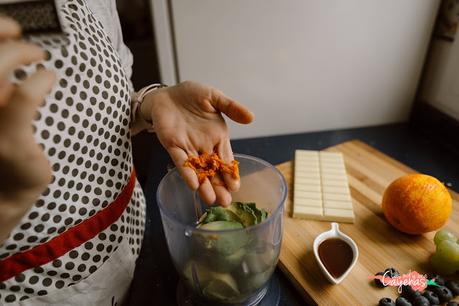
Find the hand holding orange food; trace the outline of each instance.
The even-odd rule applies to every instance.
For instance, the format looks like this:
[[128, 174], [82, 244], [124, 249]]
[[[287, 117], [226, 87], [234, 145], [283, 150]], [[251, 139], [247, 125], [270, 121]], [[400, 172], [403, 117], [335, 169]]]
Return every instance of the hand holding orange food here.
[[234, 159], [230, 143], [228, 130], [222, 113], [238, 123], [247, 124], [253, 120], [253, 115], [246, 107], [226, 96], [221, 92], [213, 88], [198, 83], [186, 81], [175, 86], [155, 90], [145, 98], [141, 111], [145, 119], [153, 121], [158, 139], [168, 152], [188, 186], [194, 190], [198, 190], [202, 199], [209, 204], [216, 202], [222, 205], [229, 205], [231, 201], [230, 191], [236, 191], [239, 187], [239, 177], [228, 171], [219, 172], [214, 175], [199, 179], [195, 169], [184, 164], [189, 157], [196, 157], [205, 152], [209, 153], [213, 160], [218, 162], [222, 165], [231, 165]]
[[230, 174], [233, 179], [238, 180], [239, 178], [239, 172], [238, 163], [235, 159], [229, 164], [225, 163], [216, 153], [210, 154], [204, 151], [201, 155], [197, 156], [191, 156], [185, 161], [184, 166], [189, 167], [196, 172], [198, 179], [200, 184], [204, 182], [206, 178], [212, 180], [214, 176], [218, 175], [222, 176], [226, 174]]

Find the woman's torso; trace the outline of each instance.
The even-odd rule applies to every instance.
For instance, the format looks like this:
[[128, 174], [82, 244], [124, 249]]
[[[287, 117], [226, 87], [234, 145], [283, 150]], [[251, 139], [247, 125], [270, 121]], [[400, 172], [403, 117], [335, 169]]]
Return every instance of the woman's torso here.
[[[76, 227], [80, 233], [85, 230], [82, 224], [104, 210], [108, 211], [112, 202], [121, 194], [131, 176], [133, 168], [129, 128], [130, 120], [130, 84], [118, 52], [114, 47], [103, 25], [98, 21], [85, 2], [81, 0], [70, 0], [60, 2], [62, 22], [66, 33], [64, 42], [54, 38], [37, 37], [33, 39], [48, 51], [47, 61], [18, 69], [15, 73], [14, 80], [19, 82], [41, 66], [57, 72], [57, 84], [40, 109], [33, 124], [36, 141], [43, 147], [53, 170], [52, 182], [33, 207], [12, 232], [7, 240], [0, 247], [0, 278], [2, 274], [2, 263], [16, 255], [20, 261], [31, 258], [17, 256], [46, 245], [56, 246], [56, 238]], [[123, 243], [128, 251], [118, 264], [133, 266], [140, 249], [144, 225], [144, 200], [140, 186], [136, 182], [133, 194], [126, 208], [116, 220], [90, 239], [85, 238], [81, 244], [70, 249], [62, 256], [54, 257], [52, 248], [43, 255], [52, 259], [48, 263], [29, 268], [7, 279], [0, 279], [0, 304], [38, 299], [46, 303], [52, 301], [52, 297], [70, 287], [77, 289], [79, 284], [97, 274]], [[106, 288], [98, 293], [104, 300], [110, 293], [110, 280], [107, 280]], [[85, 286], [84, 297], [93, 294], [89, 286]], [[115, 301], [121, 298], [115, 291], [113, 297]]]

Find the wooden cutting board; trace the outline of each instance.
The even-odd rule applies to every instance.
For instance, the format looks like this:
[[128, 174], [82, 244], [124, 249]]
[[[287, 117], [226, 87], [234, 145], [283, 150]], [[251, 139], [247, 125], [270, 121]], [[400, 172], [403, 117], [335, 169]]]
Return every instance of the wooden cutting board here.
[[[416, 270], [420, 273], [430, 272], [429, 257], [435, 250], [433, 239], [434, 233], [417, 236], [406, 235], [394, 229], [386, 222], [380, 206], [384, 190], [393, 180], [405, 174], [417, 172], [402, 164], [360, 141], [351, 141], [331, 147], [327, 151], [343, 152], [353, 202], [355, 218], [355, 224], [340, 224], [340, 229], [356, 241], [360, 253], [358, 262], [346, 279], [339, 285], [331, 285], [320, 271], [314, 257], [312, 248], [314, 237], [330, 228], [330, 222], [324, 222], [294, 219], [291, 217], [293, 193], [293, 162], [288, 162], [278, 165], [278, 169], [283, 173], [289, 185], [289, 194], [286, 204], [284, 223], [284, 233], [279, 264], [281, 269], [293, 283], [310, 305], [376, 305], [381, 297], [390, 297], [394, 299], [398, 296], [395, 286], [382, 289], [375, 287], [368, 277], [388, 267], [394, 267], [403, 274]], [[453, 212], [446, 227], [459, 237], [459, 195], [451, 191], [453, 199]]]

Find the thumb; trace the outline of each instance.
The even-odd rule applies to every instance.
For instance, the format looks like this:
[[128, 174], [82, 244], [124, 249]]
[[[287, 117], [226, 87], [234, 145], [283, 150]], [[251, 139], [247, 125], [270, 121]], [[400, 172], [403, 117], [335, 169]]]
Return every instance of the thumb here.
[[10, 38], [16, 38], [20, 36], [21, 30], [21, 29], [18, 23], [12, 19], [8, 17], [2, 16], [0, 16], [0, 39], [3, 40]]
[[217, 90], [213, 90], [212, 95], [211, 103], [214, 108], [218, 111], [223, 113], [228, 116], [232, 120], [242, 124], [248, 124], [252, 122], [254, 118], [254, 115], [249, 109], [238, 102], [226, 96], [221, 92]]

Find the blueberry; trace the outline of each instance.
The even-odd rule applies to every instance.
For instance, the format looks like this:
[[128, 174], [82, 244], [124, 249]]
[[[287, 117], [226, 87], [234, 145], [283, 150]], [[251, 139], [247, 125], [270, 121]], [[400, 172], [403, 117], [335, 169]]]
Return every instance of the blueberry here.
[[414, 305], [405, 298], [401, 296], [399, 296], [396, 300], [396, 306], [411, 306]]
[[430, 306], [430, 304], [429, 300], [425, 297], [421, 295], [418, 295], [413, 301], [413, 306]]
[[399, 270], [398, 272], [395, 268], [388, 268], [383, 272], [387, 275], [385, 276], [388, 277], [392, 278], [398, 276], [400, 276]]
[[[377, 287], [382, 288], [386, 287], [388, 285], [384, 285], [381, 280], [377, 279], [374, 279], [374, 282]], [[376, 276], [384, 276], [384, 272], [379, 272], [374, 275]]]
[[439, 287], [434, 287], [430, 289], [433, 292], [437, 295], [440, 301], [440, 303], [445, 303], [451, 300], [453, 296], [451, 291], [446, 287], [445, 286], [441, 286]]
[[379, 306], [395, 306], [395, 304], [393, 300], [389, 298], [385, 297], [385, 298], [380, 299], [378, 305]]
[[447, 280], [445, 286], [451, 291], [453, 296], [458, 296], [459, 294], [459, 282], [457, 281], [451, 280]]
[[402, 289], [401, 296], [412, 302], [413, 302], [416, 297], [421, 295], [419, 291], [416, 291], [411, 288], [411, 286], [406, 285], [402, 285]]
[[447, 306], [458, 306], [459, 304], [457, 302], [453, 301], [449, 301], [446, 305]]
[[439, 297], [434, 292], [425, 290], [422, 295], [429, 301], [431, 305], [439, 305], [440, 303]]
[[445, 285], [445, 281], [444, 278], [439, 275], [435, 273], [430, 273], [426, 275], [426, 277], [428, 280], [432, 280], [433, 279], [438, 285], [443, 286]]

